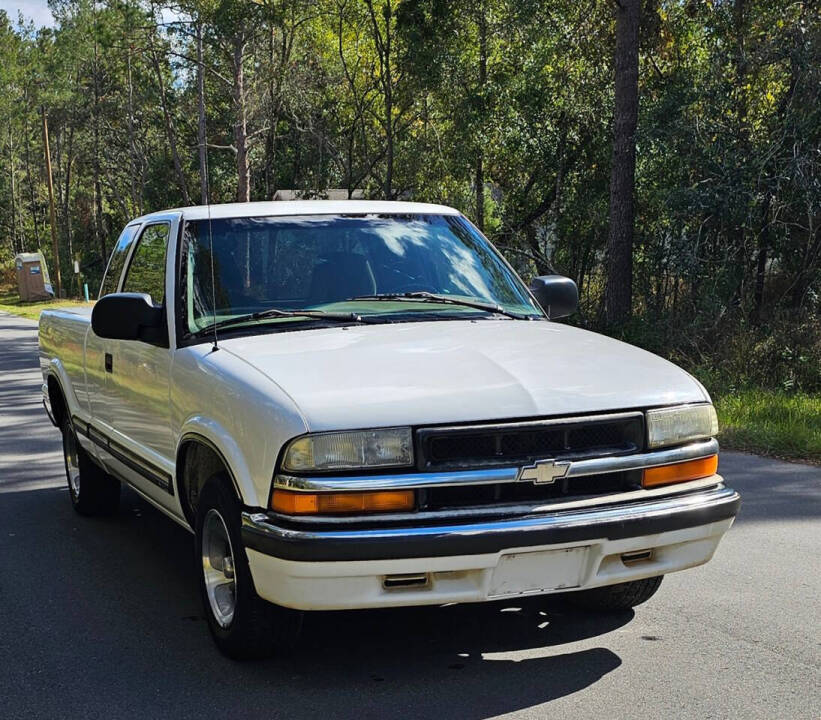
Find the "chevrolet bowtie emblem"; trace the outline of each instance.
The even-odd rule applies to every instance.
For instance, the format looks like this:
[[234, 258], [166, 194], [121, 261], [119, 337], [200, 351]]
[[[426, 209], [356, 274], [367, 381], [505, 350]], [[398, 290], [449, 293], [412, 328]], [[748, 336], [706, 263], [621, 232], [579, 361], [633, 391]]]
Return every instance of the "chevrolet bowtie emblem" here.
[[553, 483], [558, 479], [566, 476], [572, 463], [568, 461], [559, 461], [552, 459], [537, 460], [532, 466], [526, 466], [521, 469], [519, 476], [519, 481], [531, 481], [535, 484], [549, 484]]

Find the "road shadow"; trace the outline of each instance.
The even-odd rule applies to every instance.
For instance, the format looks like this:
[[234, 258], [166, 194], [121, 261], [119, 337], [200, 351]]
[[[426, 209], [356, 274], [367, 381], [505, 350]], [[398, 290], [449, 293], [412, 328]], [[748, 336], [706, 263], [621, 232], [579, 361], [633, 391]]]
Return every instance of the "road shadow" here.
[[[62, 482], [63, 468], [60, 433], [50, 424], [42, 404], [42, 395], [38, 386], [30, 381], [31, 369], [4, 372], [0, 376], [0, 494], [20, 487], [25, 488]], [[3, 350], [3, 361], [8, 353]]]
[[[110, 519], [86, 519], [75, 515], [63, 488], [6, 493], [0, 503], [0, 601], [11, 620], [0, 639], [0, 653], [16, 660], [0, 672], [9, 693], [0, 703], [3, 718], [30, 716], [144, 717], [147, 698], [154, 716], [207, 717], [236, 712], [244, 717], [483, 718], [539, 705], [589, 687], [621, 665], [620, 657], [605, 647], [564, 648], [577, 641], [596, 639], [631, 622], [633, 612], [597, 617], [575, 613], [556, 598], [531, 598], [514, 602], [456, 606], [308, 614], [302, 644], [292, 655], [255, 663], [235, 663], [220, 656], [210, 641], [196, 591], [192, 536], [134, 494], [125, 490], [121, 511]], [[63, 683], [64, 669], [80, 663], [83, 671]]]
[[3, 372], [34, 368], [38, 367], [38, 349], [37, 324], [28, 322], [17, 318], [10, 318], [0, 314], [0, 335], [5, 339], [0, 347], [3, 357]]
[[0, 655], [8, 660], [0, 671], [0, 717], [201, 718], [240, 714], [244, 717], [315, 717], [479, 719], [540, 705], [591, 686], [621, 665], [620, 657], [595, 641], [630, 622], [633, 612], [596, 618], [576, 613], [555, 598], [531, 598], [515, 602], [455, 606], [308, 614], [301, 647], [289, 656], [256, 663], [235, 663], [220, 656], [210, 640], [197, 595], [192, 536], [127, 489], [118, 515], [103, 519], [81, 518], [72, 511], [66, 489], [28, 489], [40, 483], [63, 482], [59, 432], [48, 424], [39, 402], [36, 330], [0, 318], [0, 328], [15, 338], [2, 347], [4, 381], [0, 396], [4, 419], [0, 442], [0, 497], [0, 601], [6, 620], [0, 636]]

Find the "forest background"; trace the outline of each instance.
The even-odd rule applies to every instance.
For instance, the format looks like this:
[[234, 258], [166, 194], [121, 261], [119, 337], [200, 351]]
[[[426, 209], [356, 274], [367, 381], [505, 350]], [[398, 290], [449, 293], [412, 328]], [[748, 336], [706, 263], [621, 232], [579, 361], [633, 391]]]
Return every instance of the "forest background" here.
[[[78, 296], [83, 281], [96, 291], [112, 244], [127, 220], [145, 212], [188, 204], [271, 199], [278, 190], [296, 190], [302, 197], [322, 197], [329, 188], [364, 191], [364, 197], [439, 202], [457, 207], [495, 243], [525, 279], [557, 271], [577, 281], [581, 310], [571, 322], [627, 340], [676, 361], [698, 376], [717, 399], [726, 445], [821, 462], [821, 15], [817, 2], [778, 0], [264, 0], [186, 0], [174, 4], [139, 0], [50, 0], [53, 26], [37, 28], [21, 15], [0, 14], [0, 308], [36, 317], [40, 306], [23, 307], [15, 297], [13, 258], [20, 251], [43, 250], [55, 279], [57, 250], [63, 295]], [[53, 182], [54, 213], [49, 204], [46, 138]]]

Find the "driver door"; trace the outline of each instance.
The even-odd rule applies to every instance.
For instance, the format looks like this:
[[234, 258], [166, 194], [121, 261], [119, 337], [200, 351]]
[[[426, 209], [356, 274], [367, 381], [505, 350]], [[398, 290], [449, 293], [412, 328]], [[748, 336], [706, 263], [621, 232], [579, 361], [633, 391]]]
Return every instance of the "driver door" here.
[[[138, 340], [111, 340], [111, 360], [107, 368], [106, 395], [112, 403], [109, 408], [113, 433], [111, 439], [121, 446], [119, 456], [115, 455], [121, 474], [126, 475], [133, 484], [169, 510], [175, 507], [172, 479], [174, 463], [175, 441], [171, 430], [169, 390], [171, 351], [169, 347], [161, 347]], [[165, 307], [167, 250], [170, 234], [177, 221], [151, 222], [143, 227], [126, 269], [121, 292], [148, 293], [156, 306]]]

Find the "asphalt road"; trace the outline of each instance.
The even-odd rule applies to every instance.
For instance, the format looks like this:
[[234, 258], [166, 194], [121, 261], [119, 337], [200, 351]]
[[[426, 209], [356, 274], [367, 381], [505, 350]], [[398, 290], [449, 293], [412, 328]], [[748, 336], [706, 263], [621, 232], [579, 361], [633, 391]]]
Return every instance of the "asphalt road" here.
[[222, 658], [212, 646], [196, 593], [191, 536], [132, 493], [125, 492], [120, 513], [111, 519], [84, 519], [73, 513], [65, 487], [58, 431], [49, 424], [40, 404], [35, 324], [0, 313], [0, 719], [17, 718], [392, 718], [473, 719], [503, 716], [521, 718], [821, 718], [821, 469], [728, 452], [722, 455], [720, 472], [744, 496], [741, 514], [710, 565], [667, 577], [656, 597], [633, 612], [594, 618], [575, 613], [553, 598], [475, 606], [316, 614], [308, 616], [303, 644], [292, 657], [242, 665]]

